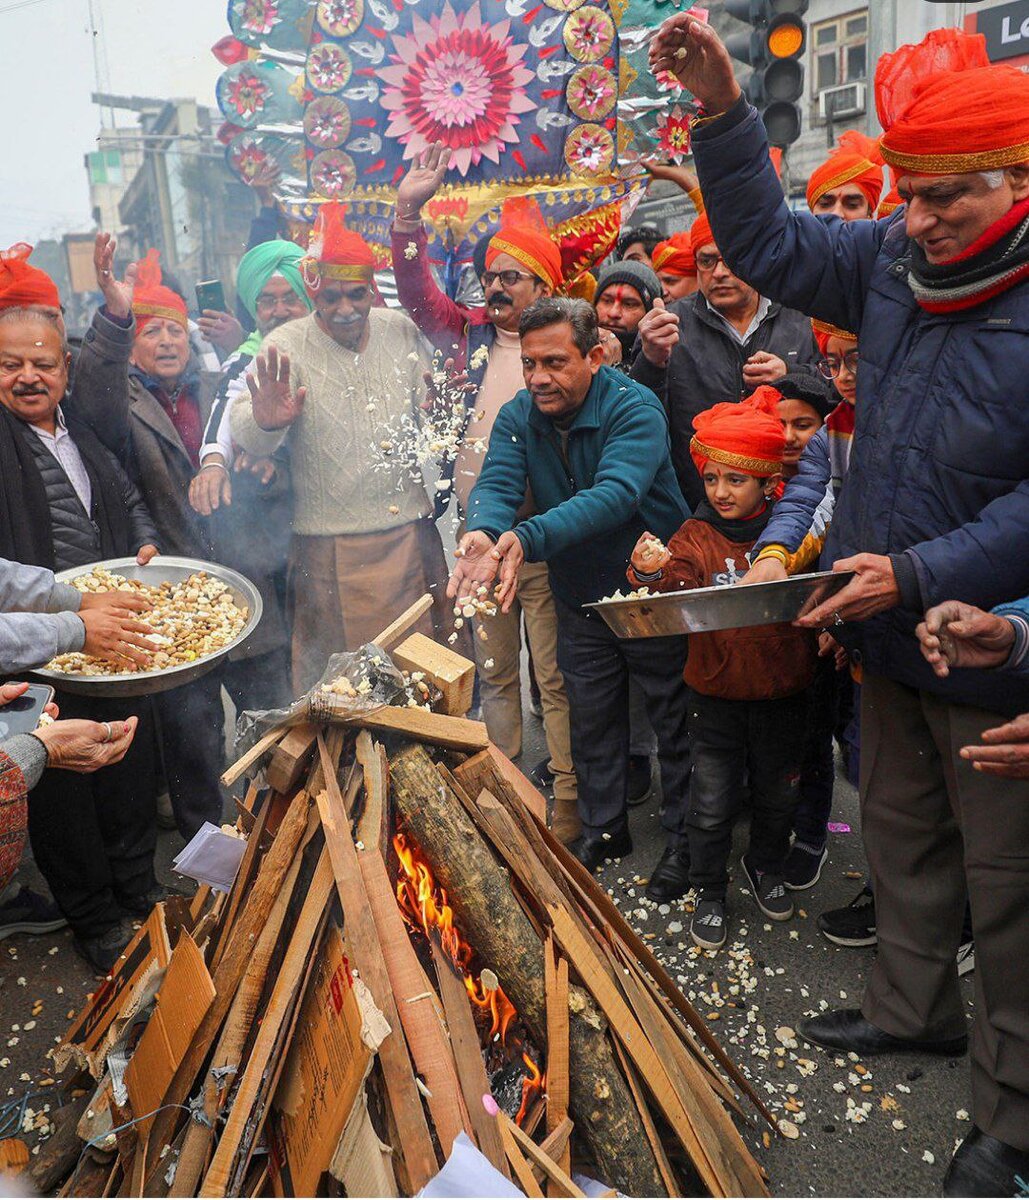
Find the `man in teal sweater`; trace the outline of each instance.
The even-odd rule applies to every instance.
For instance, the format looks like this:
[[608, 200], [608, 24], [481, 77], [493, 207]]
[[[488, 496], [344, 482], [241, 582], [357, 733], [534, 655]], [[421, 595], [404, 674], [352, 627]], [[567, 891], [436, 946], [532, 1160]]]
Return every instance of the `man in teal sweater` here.
[[[686, 736], [686, 694], [681, 680], [686, 648], [684, 638], [619, 640], [593, 611], [582, 607], [623, 587], [631, 551], [645, 529], [668, 538], [689, 515], [671, 464], [667, 421], [657, 396], [641, 385], [604, 365], [594, 309], [582, 301], [546, 297], [525, 311], [519, 327], [525, 388], [500, 410], [480, 477], [470, 496], [466, 535], [461, 542], [448, 594], [461, 598], [499, 579], [497, 601], [509, 608], [522, 562], [547, 562], [558, 615], [558, 661], [569, 697], [572, 745], [583, 834], [571, 848], [589, 869], [632, 851], [626, 816], [629, 676], [639, 682], [657, 738], [668, 845], [651, 877], [648, 894], [661, 901], [684, 894], [689, 886], [684, 827], [689, 764]], [[528, 488], [536, 515], [515, 523]]]

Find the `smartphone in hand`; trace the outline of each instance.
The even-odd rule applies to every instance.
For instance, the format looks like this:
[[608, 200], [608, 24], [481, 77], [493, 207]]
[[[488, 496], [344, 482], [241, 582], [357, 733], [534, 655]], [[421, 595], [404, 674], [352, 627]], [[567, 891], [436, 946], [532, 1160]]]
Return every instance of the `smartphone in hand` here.
[[207, 310], [222, 312], [227, 312], [224, 288], [221, 280], [212, 280], [197, 283], [195, 291], [198, 308], [201, 315]]
[[0, 738], [6, 738], [17, 734], [32, 733], [36, 728], [47, 704], [52, 703], [54, 696], [54, 690], [52, 686], [33, 683], [25, 693], [11, 702], [0, 707]]

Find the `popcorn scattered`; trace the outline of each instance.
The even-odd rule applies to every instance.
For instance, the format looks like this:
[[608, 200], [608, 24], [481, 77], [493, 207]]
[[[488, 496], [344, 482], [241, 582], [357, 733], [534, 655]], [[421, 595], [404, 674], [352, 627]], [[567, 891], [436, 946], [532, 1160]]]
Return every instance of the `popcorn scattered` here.
[[418, 253], [418, 248], [416, 243], [412, 241], [409, 241], [404, 248], [404, 258], [409, 261], [417, 257]]
[[922, 1153], [922, 1161], [930, 1165], [935, 1164], [935, 1156], [931, 1151], [927, 1150]]

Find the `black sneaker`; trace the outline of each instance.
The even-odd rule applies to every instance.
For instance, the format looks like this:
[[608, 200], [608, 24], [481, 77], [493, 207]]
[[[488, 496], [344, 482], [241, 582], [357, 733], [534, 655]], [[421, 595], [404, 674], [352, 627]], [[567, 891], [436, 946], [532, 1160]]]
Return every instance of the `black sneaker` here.
[[791, 919], [794, 914], [794, 906], [782, 875], [759, 871], [749, 863], [745, 854], [740, 862], [745, 876], [751, 888], [754, 899], [761, 912], [771, 920], [784, 921]]
[[99, 975], [105, 976], [110, 974], [125, 948], [135, 935], [135, 930], [128, 920], [122, 920], [100, 935], [87, 938], [76, 936], [74, 940], [74, 946], [79, 953]]
[[547, 792], [552, 788], [554, 781], [554, 775], [550, 768], [550, 758], [546, 757], [536, 764], [529, 774], [530, 781], [542, 792]]
[[139, 895], [126, 897], [119, 899], [120, 906], [129, 916], [133, 920], [145, 921], [149, 916], [156, 904], [174, 896], [185, 897], [185, 893], [179, 890], [165, 887], [155, 882], [147, 892]]
[[716, 950], [724, 946], [726, 939], [726, 913], [725, 902], [720, 898], [702, 896], [697, 902], [690, 926], [690, 936], [695, 945], [703, 949]]
[[874, 896], [870, 887], [866, 884], [857, 896], [847, 906], [820, 914], [817, 920], [818, 927], [826, 938], [837, 945], [856, 948], [875, 945], [877, 940]]
[[795, 842], [791, 848], [785, 862], [783, 872], [786, 888], [795, 891], [804, 890], [814, 886], [819, 880], [822, 869], [828, 857], [828, 851], [824, 846], [820, 852], [803, 843]]
[[642, 804], [652, 795], [652, 776], [651, 761], [648, 755], [630, 755], [628, 767], [627, 794], [627, 805], [634, 807]]
[[38, 894], [26, 886], [21, 886], [17, 894], [0, 904], [0, 940], [15, 934], [31, 934], [40, 935], [56, 931], [66, 926], [67, 921], [53, 901]]

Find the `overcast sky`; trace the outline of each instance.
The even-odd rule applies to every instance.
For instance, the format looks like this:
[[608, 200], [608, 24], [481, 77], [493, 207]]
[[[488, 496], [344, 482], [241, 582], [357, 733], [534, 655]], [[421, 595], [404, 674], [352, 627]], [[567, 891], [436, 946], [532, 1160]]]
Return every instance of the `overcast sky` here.
[[[92, 228], [83, 155], [94, 147], [102, 116], [89, 97], [96, 89], [87, 0], [0, 0], [0, 112], [4, 115], [0, 163], [0, 249], [22, 239], [30, 242], [70, 230]], [[101, 42], [101, 91], [168, 98], [189, 96], [214, 106], [214, 82], [222, 69], [209, 48], [228, 31], [225, 0], [93, 0]]]

